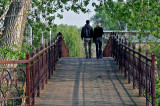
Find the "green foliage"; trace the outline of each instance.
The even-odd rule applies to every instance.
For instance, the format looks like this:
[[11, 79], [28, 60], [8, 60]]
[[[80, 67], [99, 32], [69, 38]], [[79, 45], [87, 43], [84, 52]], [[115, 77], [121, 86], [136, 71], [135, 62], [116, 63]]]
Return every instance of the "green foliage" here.
[[102, 22], [102, 26], [106, 27], [106, 29], [113, 30], [111, 29], [116, 30], [114, 29], [124, 30], [126, 25], [129, 31], [130, 30], [135, 30], [139, 31], [139, 36], [141, 39], [141, 36], [147, 36], [146, 32], [147, 34], [149, 31], [151, 36], [152, 35], [160, 38], [160, 31], [159, 33], [160, 27], [160, 11], [158, 11], [158, 8], [160, 8], [160, 2], [157, 0], [137, 0], [131, 1], [127, 0], [127, 2], [119, 1], [121, 0], [115, 1], [109, 0], [101, 6], [95, 6], [96, 8], [96, 15], [92, 17], [93, 22], [95, 23], [98, 21]]
[[11, 46], [13, 47], [8, 47], [6, 46], [0, 47], [0, 57], [4, 58], [4, 59], [8, 58], [6, 59], [17, 59], [15, 60], [21, 59], [25, 59], [25, 53], [20, 51], [18, 46], [16, 45]]
[[[39, 22], [35, 22], [31, 24], [28, 23], [30, 22], [27, 22], [26, 27], [24, 34], [24, 37], [26, 37], [26, 39], [24, 39], [23, 43], [24, 47], [25, 45], [29, 45], [28, 40], [27, 38], [31, 39], [32, 37], [32, 45], [33, 49], [37, 47], [40, 47], [41, 43], [42, 33], [45, 41], [45, 42], [49, 42], [49, 40], [50, 36], [49, 38], [50, 33], [50, 29], [52, 32], [51, 39], [55, 39], [54, 38], [56, 34], [55, 33], [57, 26], [55, 25], [49, 27], [47, 26], [43, 23]], [[31, 32], [31, 28], [32, 26], [32, 30]], [[32, 35], [31, 33], [32, 31]]]
[[81, 11], [84, 13], [88, 12], [90, 10], [85, 7], [89, 4], [89, 1], [91, 0], [83, 0], [83, 2], [81, 1], [75, 0], [69, 1], [71, 0], [53, 0], [55, 1], [51, 0], [33, 0], [31, 4], [30, 12], [29, 13], [29, 17], [28, 19], [30, 24], [34, 22], [39, 22], [43, 19], [45, 20], [45, 24], [46, 23], [50, 26], [54, 25], [53, 24], [53, 20], [54, 21], [56, 17], [61, 18], [59, 19], [63, 18], [63, 15], [59, 13], [61, 12], [64, 12], [64, 10], [68, 11], [71, 10], [75, 12], [75, 13], [79, 13]]
[[57, 28], [57, 32], [61, 32], [62, 33], [66, 44], [69, 50], [69, 53], [70, 57], [81, 57], [83, 53], [82, 52], [82, 46], [83, 48], [82, 43], [80, 36], [80, 30], [75, 26], [70, 26], [61, 24], [61, 26], [60, 24]]
[[0, 0], [0, 15], [1, 17], [2, 13], [3, 15], [6, 10], [6, 8], [7, 8], [11, 1], [12, 0]]
[[106, 29], [107, 30], [116, 30], [117, 28], [117, 23], [116, 25], [113, 21], [112, 23], [113, 20], [111, 18], [111, 16], [110, 16], [105, 8], [104, 4], [103, 6], [99, 7], [100, 8], [96, 10], [96, 14], [92, 17], [91, 16], [91, 20], [94, 24], [95, 27], [97, 23], [97, 22], [101, 22], [102, 27]]

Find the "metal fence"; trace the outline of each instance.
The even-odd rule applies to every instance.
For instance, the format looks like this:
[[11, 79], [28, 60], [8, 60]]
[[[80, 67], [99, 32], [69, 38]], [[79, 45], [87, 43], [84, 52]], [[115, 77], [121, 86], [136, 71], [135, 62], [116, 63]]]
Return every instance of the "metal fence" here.
[[0, 105], [8, 106], [11, 105], [34, 105], [35, 103], [35, 96], [39, 97], [40, 95], [40, 90], [45, 88], [44, 87], [45, 83], [46, 84], [48, 79], [53, 73], [55, 69], [56, 64], [59, 58], [65, 54], [69, 54], [67, 53], [63, 53], [63, 51], [67, 52], [67, 50], [64, 50], [65, 44], [62, 36], [61, 35], [57, 35], [57, 37], [53, 40], [51, 45], [47, 46], [47, 43], [44, 48], [41, 45], [40, 51], [38, 47], [35, 54], [33, 51], [30, 53], [26, 53], [26, 60], [14, 60], [8, 61], [10, 60], [4, 61], [0, 61]]
[[149, 56], [149, 51], [146, 52], [146, 56], [141, 53], [141, 48], [140, 46], [138, 51], [135, 50], [135, 45], [133, 44], [131, 48], [131, 44], [125, 40], [126, 41], [122, 40], [124, 39], [118, 38], [118, 35], [110, 36], [112, 48], [112, 55], [115, 59], [119, 65], [119, 68], [121, 72], [124, 72], [124, 77], [127, 78], [129, 83], [132, 81], [133, 83], [133, 88], [134, 90], [136, 86], [139, 90], [139, 96], [145, 96], [146, 100], [146, 106], [149, 106], [150, 102], [153, 106], [155, 106], [156, 95], [155, 92], [155, 55], [153, 52], [151, 55], [151, 59]]

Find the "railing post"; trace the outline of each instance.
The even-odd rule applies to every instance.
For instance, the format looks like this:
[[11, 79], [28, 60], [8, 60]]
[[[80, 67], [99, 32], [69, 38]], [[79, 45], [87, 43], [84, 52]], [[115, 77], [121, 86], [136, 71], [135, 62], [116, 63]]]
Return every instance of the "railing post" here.
[[109, 40], [110, 38], [110, 42], [111, 46], [110, 44], [111, 49], [109, 50], [111, 50], [109, 56], [112, 57], [112, 38], [110, 34]]
[[56, 67], [57, 57], [57, 38], [56, 36], [55, 43], [55, 65]]
[[54, 70], [55, 70], [56, 62], [56, 39], [54, 39], [54, 64], [53, 62], [54, 66]]
[[121, 63], [122, 65], [121, 60], [122, 56], [121, 43], [121, 38], [119, 38], [119, 46], [118, 57], [119, 69], [121, 72]]
[[[149, 74], [148, 66], [149, 62], [146, 58], [146, 69], [145, 73], [146, 77], [146, 87], [145, 85], [146, 91], [146, 106], [149, 106], [149, 98], [150, 100], [149, 95], [149, 86], [148, 88], [149, 84], [148, 79], [148, 72]], [[146, 57], [149, 58], [149, 51], [147, 49], [146, 53]]]
[[115, 41], [115, 36], [111, 36], [112, 38], [112, 43], [111, 41], [112, 47], [112, 57], [115, 58], [115, 44], [114, 39]]
[[[44, 66], [47, 66], [46, 71], [46, 81], [45, 82], [47, 85], [48, 81], [48, 76], [49, 72], [48, 67], [48, 48], [45, 52], [46, 56], [45, 54], [46, 58], [45, 64], [47, 64]], [[45, 45], [45, 48], [47, 48], [47, 42]]]
[[134, 50], [135, 52], [135, 44], [133, 44], [133, 51], [134, 49], [133, 54], [133, 89], [135, 89], [135, 80], [136, 76], [135, 75], [135, 70], [134, 72], [135, 68], [134, 70], [136, 62], [135, 54]]
[[[35, 91], [34, 93], [35, 83], [35, 77], [34, 64], [34, 59], [31, 63], [32, 69], [32, 81], [31, 79], [32, 86], [32, 90], [34, 91], [30, 91], [32, 92], [32, 100], [33, 98], [32, 105], [36, 104], [35, 103]], [[32, 50], [31, 52], [31, 57], [35, 56], [34, 55], [34, 52]]]
[[120, 68], [121, 72], [121, 75], [123, 73], [123, 69], [124, 63], [123, 61], [124, 57], [124, 46], [123, 45], [124, 43], [122, 38], [121, 51], [120, 50], [121, 54], [121, 70]]
[[[42, 89], [44, 89], [44, 54], [43, 52], [41, 56], [42, 60], [42, 69], [40, 70], [40, 74], [42, 77]], [[43, 45], [41, 45], [41, 50], [43, 50]]]
[[[52, 76], [55, 69], [54, 68], [54, 45], [53, 46], [52, 44], [50, 53], [51, 55], [51, 62], [52, 60], [51, 65], [52, 69], [51, 67], [52, 70], [51, 71]], [[52, 41], [53, 45], [54, 43], [54, 41]]]
[[142, 78], [141, 73], [141, 54], [140, 56], [141, 52], [141, 45], [139, 48], [139, 66], [138, 70], [139, 74], [139, 96], [141, 96], [142, 95], [141, 90], [142, 90], [142, 86], [141, 81], [142, 83], [142, 79], [141, 76]]
[[63, 57], [62, 56], [62, 36], [59, 36], [58, 42], [59, 40], [58, 45], [59, 54], [58, 52], [59, 55], [59, 58]]
[[[124, 62], [124, 68], [125, 66], [124, 73], [124, 78], [127, 78], [127, 68], [126, 64], [127, 60], [126, 62], [127, 57], [126, 53], [127, 55], [127, 48], [125, 47], [125, 55], [124, 59], [125, 57]], [[125, 37], [125, 45], [126, 47], [127, 45], [127, 39]]]
[[51, 47], [52, 43], [50, 41], [50, 45], [48, 51], [48, 71], [49, 75], [48, 73], [48, 79], [50, 79], [51, 75], [52, 67], [51, 63], [52, 65], [52, 59], [51, 52], [52, 48], [51, 50], [52, 46]]
[[56, 57], [57, 59], [56, 60], [56, 64], [59, 59], [59, 55], [58, 44], [58, 34], [56, 38], [57, 39], [56, 50], [56, 55], [57, 53]]
[[156, 100], [155, 87], [155, 55], [156, 54], [152, 53], [152, 106], [155, 106]]
[[118, 57], [119, 53], [118, 55], [119, 51], [119, 45], [118, 41], [119, 43], [118, 39], [118, 35], [115, 36], [117, 36], [116, 43], [116, 56], [117, 66], [118, 64]]
[[[29, 61], [26, 65], [26, 79], [27, 93], [27, 105], [30, 106], [30, 64]], [[29, 55], [30, 54], [26, 53], [26, 60], [29, 60]]]
[[[37, 69], [38, 73], [38, 80], [37, 93], [37, 97], [40, 97], [40, 68], [39, 59], [39, 55], [37, 58], [38, 70]], [[39, 48], [37, 48], [36, 51], [37, 54], [39, 52]]]
[[[130, 49], [129, 50], [129, 54], [128, 57], [129, 55], [128, 60], [128, 83], [130, 83], [130, 67], [129, 69], [130, 65], [130, 54], [131, 56], [130, 52], [131, 54]], [[131, 43], [129, 42], [128, 46], [129, 44], [129, 48], [130, 48], [131, 47]]]

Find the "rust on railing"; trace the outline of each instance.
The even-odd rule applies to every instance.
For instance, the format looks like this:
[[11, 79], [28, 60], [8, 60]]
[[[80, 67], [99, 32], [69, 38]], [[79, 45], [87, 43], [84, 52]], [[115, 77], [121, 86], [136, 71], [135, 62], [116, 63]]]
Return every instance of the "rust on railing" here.
[[[57, 62], [59, 58], [65, 56], [63, 57], [69, 56], [67, 46], [66, 46], [62, 36], [60, 32], [56, 37], [55, 40], [52, 41], [49, 46], [45, 45], [44, 49], [42, 45], [39, 51], [38, 47], [35, 55], [33, 51], [30, 53], [26, 53], [26, 60], [14, 60], [0, 61], [0, 105], [6, 105], [4, 106], [13, 105], [26, 105], [30, 106], [35, 104], [35, 96], [39, 97], [40, 95], [40, 89], [44, 89], [44, 85], [47, 84], [47, 81], [54, 72], [56, 65]], [[9, 67], [4, 67], [7, 66]]]
[[156, 97], [155, 92], [155, 56], [153, 52], [151, 58], [149, 58], [149, 51], [146, 52], [146, 56], [141, 53], [141, 47], [139, 47], [138, 53], [135, 49], [135, 45], [133, 43], [133, 48], [131, 48], [131, 43], [126, 41], [126, 39], [124, 43], [123, 40], [120, 38], [118, 38], [118, 35], [112, 35], [110, 39], [111, 41], [111, 47], [109, 48], [112, 48], [111, 53], [112, 53], [112, 57], [118, 62], [119, 68], [124, 74], [124, 78], [128, 78], [128, 82], [129, 84], [131, 80], [133, 84], [133, 88], [134, 90], [136, 86], [139, 90], [139, 96], [144, 95], [144, 96], [146, 99], [146, 106], [150, 106], [149, 105], [151, 102], [152, 106], [155, 106], [155, 101]]

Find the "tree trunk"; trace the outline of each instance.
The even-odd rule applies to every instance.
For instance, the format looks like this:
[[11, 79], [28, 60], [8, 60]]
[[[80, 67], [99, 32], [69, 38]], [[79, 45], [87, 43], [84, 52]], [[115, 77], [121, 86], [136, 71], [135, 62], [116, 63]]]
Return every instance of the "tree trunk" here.
[[0, 37], [0, 46], [10, 46], [14, 44], [18, 44], [16, 45], [21, 46], [20, 43], [22, 43], [23, 38], [23, 34], [24, 30], [27, 17], [27, 13], [29, 9], [30, 4], [30, 0], [14, 0], [14, 2], [12, 2], [8, 11], [5, 18], [4, 25], [4, 29], [2, 33], [3, 33]]

